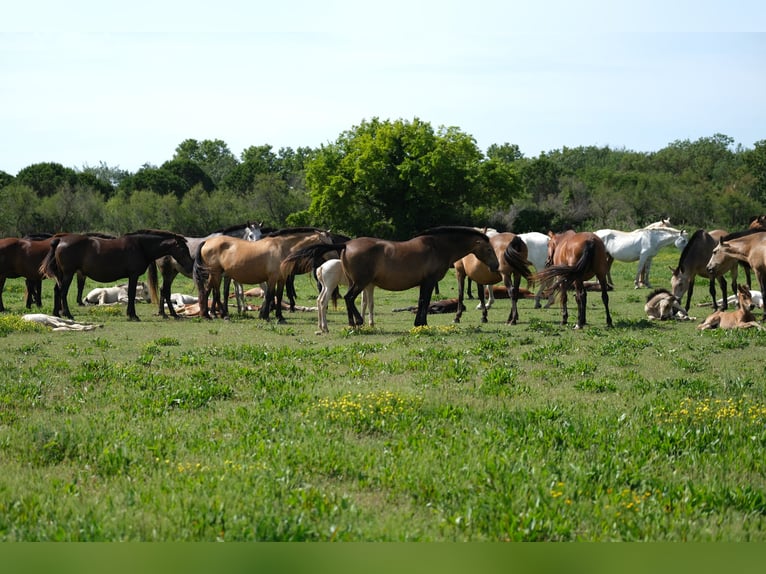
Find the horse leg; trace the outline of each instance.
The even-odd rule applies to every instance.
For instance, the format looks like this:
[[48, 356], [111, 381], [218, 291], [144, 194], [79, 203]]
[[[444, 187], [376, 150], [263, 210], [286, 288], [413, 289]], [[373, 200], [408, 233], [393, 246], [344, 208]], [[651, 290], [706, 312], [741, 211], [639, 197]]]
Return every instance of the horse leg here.
[[326, 315], [328, 306], [328, 300], [330, 293], [329, 287], [325, 282], [327, 279], [321, 270], [316, 275], [320, 290], [317, 300], [318, 324], [318, 330], [317, 334], [325, 333], [328, 332]]
[[273, 305], [273, 301], [275, 294], [275, 287], [272, 283], [268, 282], [264, 291], [264, 298], [263, 303], [260, 308], [259, 314], [259, 318], [268, 321], [269, 319], [271, 308]]
[[77, 272], [77, 292], [76, 301], [79, 306], [84, 306], [83, 302], [82, 297], [84, 290], [86, 278], [84, 274]]
[[601, 288], [601, 298], [605, 309], [606, 319], [606, 323], [608, 327], [612, 327], [613, 325], [612, 319], [609, 308], [609, 304], [608, 285], [607, 281], [606, 276], [601, 277], [597, 277]]
[[479, 304], [482, 311], [482, 316], [481, 323], [488, 323], [488, 308], [486, 304], [485, 297], [485, 286], [481, 284], [477, 284], [477, 292], [479, 299], [480, 303]]
[[513, 281], [512, 283], [510, 276], [504, 277], [504, 282], [511, 301], [511, 310], [507, 320], [507, 324], [513, 325], [517, 324], [518, 318], [518, 313], [517, 304], [521, 279], [521, 275], [514, 272]]
[[607, 260], [607, 271], [606, 269], [607, 276], [607, 280], [609, 284], [614, 285], [611, 274], [611, 268], [614, 261], [614, 258], [607, 252], [606, 258]]
[[127, 316], [129, 320], [136, 321], [140, 321], [140, 319], [136, 313], [135, 306], [135, 299], [137, 286], [138, 276], [130, 276], [128, 283], [128, 293]]
[[369, 284], [362, 292], [362, 316], [369, 315], [368, 324], [371, 328], [374, 327], [374, 286]]
[[[715, 285], [716, 279], [715, 277], [711, 277], [709, 281], [709, 292], [713, 302], [713, 306], [714, 310], [718, 310], [718, 306], [717, 302]], [[726, 287], [724, 282], [722, 285], [722, 290], [724, 298], [724, 303], [726, 298]]]
[[59, 301], [60, 305], [59, 314], [55, 313], [55, 305], [54, 308], [54, 315], [60, 317], [62, 313], [67, 319], [74, 320], [68, 305], [68, 293], [73, 277], [64, 275], [61, 284], [59, 292]]
[[415, 327], [422, 326], [427, 326], [427, 318], [430, 302], [436, 281], [431, 281], [427, 280], [420, 284], [420, 293], [418, 303], [418, 308], [414, 324]]
[[363, 326], [364, 320], [355, 304], [355, 299], [363, 289], [356, 284], [352, 283], [344, 296], [344, 300], [346, 304], [349, 326], [352, 327], [356, 327]]
[[275, 314], [279, 324], [285, 324], [286, 321], [283, 315], [282, 308], [282, 304], [283, 296], [285, 288], [285, 283], [279, 280], [276, 285], [276, 307]]
[[473, 281], [469, 278], [467, 280], [467, 291], [466, 295], [468, 299], [473, 299], [472, 288]]
[[575, 295], [578, 312], [578, 317], [575, 325], [575, 329], [582, 329], [586, 324], [587, 291], [582, 280], [579, 279], [574, 281], [575, 291]]
[[559, 288], [561, 291], [560, 300], [561, 298], [561, 326], [567, 325], [568, 321], [568, 310], [567, 306], [568, 298], [568, 293], [570, 282], [566, 280], [560, 282]]
[[[456, 271], [458, 286], [458, 300], [456, 314], [453, 320], [454, 323], [460, 323], [461, 318], [463, 310], [464, 288], [465, 288], [466, 276], [465, 272]], [[470, 278], [468, 280], [470, 285]], [[481, 299], [483, 303], [483, 296]]]
[[[690, 303], [692, 296], [694, 288], [694, 281], [695, 277], [691, 276], [689, 280], [689, 286], [687, 292], [687, 296], [685, 308], [688, 313], [690, 307]], [[716, 306], [715, 298], [713, 301], [713, 305]]]

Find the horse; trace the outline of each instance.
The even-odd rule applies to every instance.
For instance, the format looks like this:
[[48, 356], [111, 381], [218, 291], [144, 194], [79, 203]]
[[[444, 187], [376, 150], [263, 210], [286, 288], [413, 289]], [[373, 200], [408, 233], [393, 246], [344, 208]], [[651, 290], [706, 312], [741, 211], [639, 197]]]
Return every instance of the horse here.
[[732, 291], [736, 292], [738, 268], [737, 261], [733, 260], [718, 269], [715, 275], [711, 275], [706, 267], [715, 246], [720, 238], [726, 236], [727, 232], [719, 229], [708, 232], [699, 228], [691, 237], [681, 253], [678, 264], [675, 268], [669, 267], [672, 273], [671, 280], [671, 292], [681, 301], [685, 292], [687, 295], [685, 308], [688, 313], [694, 288], [694, 279], [698, 275], [709, 279], [709, 289], [714, 309], [718, 310], [715, 285], [717, 279], [724, 298], [720, 308], [725, 311], [728, 307], [727, 298], [727, 285], [724, 275], [729, 271], [732, 283]]
[[[733, 264], [735, 270], [738, 262], [747, 262], [754, 271], [759, 284], [761, 293], [763, 293], [766, 286], [766, 239], [765, 231], [761, 229], [749, 229], [745, 231], [730, 234], [719, 238], [706, 265], [706, 269], [709, 274], [719, 274]], [[766, 319], [766, 308], [764, 308], [763, 319]]]
[[[67, 296], [74, 275], [80, 273], [98, 282], [106, 283], [124, 278], [128, 278], [128, 293], [127, 316], [129, 320], [139, 321], [135, 308], [136, 290], [139, 278], [156, 259], [168, 254], [173, 256], [182, 265], [190, 265], [191, 257], [184, 237], [168, 231], [158, 230], [140, 230], [114, 238], [105, 238], [93, 235], [69, 234], [52, 237], [49, 251], [40, 266], [41, 273], [56, 280], [54, 291], [54, 315], [73, 319], [68, 305]], [[149, 278], [150, 293], [156, 293], [156, 286]]]
[[[93, 289], [84, 297], [83, 301], [85, 305], [112, 305], [128, 302], [128, 284], [124, 283], [110, 287], [102, 287]], [[148, 285], [143, 282], [138, 282], [136, 289], [136, 299], [146, 303], [151, 302], [151, 296]]]
[[202, 243], [194, 261], [193, 276], [199, 292], [200, 315], [209, 319], [208, 295], [212, 292], [214, 304], [221, 312], [221, 317], [228, 316], [228, 307], [226, 299], [220, 300], [219, 285], [224, 274], [234, 280], [244, 284], [266, 284], [264, 301], [259, 314], [260, 318], [268, 320], [276, 296], [276, 305], [275, 314], [280, 324], [285, 322], [282, 312], [282, 300], [286, 279], [281, 270], [281, 262], [293, 251], [315, 243], [332, 244], [329, 232], [310, 228], [291, 228], [275, 232], [254, 242], [227, 236], [216, 236]]
[[[216, 230], [203, 237], [183, 237], [186, 241], [192, 260], [192, 265], [186, 266], [181, 264], [170, 255], [159, 258], [156, 263], [149, 266], [148, 273], [150, 280], [157, 284], [157, 271], [158, 267], [162, 278], [159, 301], [159, 316], [166, 318], [165, 307], [173, 318], [179, 318], [171, 301], [172, 282], [179, 273], [192, 279], [193, 269], [193, 260], [196, 256], [202, 243], [211, 238], [222, 235], [241, 238], [250, 241], [259, 240], [262, 234], [260, 224], [248, 221], [243, 223]], [[241, 294], [241, 289], [235, 282], [235, 294]], [[236, 300], [239, 307], [240, 298]]]
[[549, 290], [560, 292], [562, 314], [561, 325], [566, 325], [568, 320], [567, 295], [570, 285], [574, 285], [578, 311], [578, 316], [575, 329], [582, 329], [586, 323], [587, 293], [584, 282], [595, 276], [601, 288], [601, 296], [606, 314], [606, 323], [609, 328], [613, 325], [609, 307], [607, 273], [608, 269], [607, 252], [603, 242], [595, 233], [569, 230], [558, 234], [549, 231], [548, 259], [549, 265], [532, 276], [534, 281], [549, 282], [556, 281]]
[[482, 314], [482, 323], [486, 323], [488, 309], [485, 303], [485, 297], [484, 286], [503, 281], [511, 300], [511, 309], [506, 323], [514, 326], [518, 320], [518, 314], [517, 303], [521, 278], [530, 279], [531, 273], [527, 257], [528, 251], [526, 243], [517, 235], [507, 232], [494, 235], [488, 238], [499, 264], [497, 271], [493, 271], [473, 253], [469, 253], [454, 263], [458, 285], [458, 301], [456, 314], [453, 322], [459, 323], [464, 309], [463, 300], [466, 277], [471, 279], [478, 284], [478, 292]]
[[634, 288], [651, 287], [649, 280], [649, 274], [652, 261], [661, 248], [672, 243], [680, 250], [684, 248], [688, 240], [686, 231], [652, 224], [655, 227], [638, 229], [630, 232], [626, 232], [610, 229], [601, 229], [594, 232], [600, 237], [606, 247], [608, 263], [607, 280], [612, 285], [611, 266], [615, 260], [626, 262], [638, 261], [638, 266], [634, 281]]
[[[26, 286], [26, 308], [30, 310], [33, 302], [39, 309], [42, 305], [41, 294], [44, 276], [40, 272], [40, 265], [49, 251], [52, 238], [52, 234], [33, 234], [18, 238], [8, 238], [0, 239], [0, 312], [6, 311], [2, 298], [2, 294], [6, 279], [24, 277]], [[82, 274], [77, 275], [77, 305], [82, 305], [82, 294], [84, 290], [85, 278]]]
[[669, 291], [663, 288], [658, 288], [653, 291], [647, 296], [644, 310], [650, 320], [666, 320], [670, 319], [683, 320], [696, 320], [696, 318], [689, 316], [686, 311], [680, 304], [679, 300]]
[[357, 237], [346, 242], [327, 246], [317, 246], [316, 255], [332, 251], [340, 252], [343, 270], [349, 281], [349, 288], [344, 297], [350, 328], [363, 326], [364, 320], [355, 303], [356, 297], [370, 285], [391, 291], [402, 291], [419, 286], [418, 310], [415, 317], [414, 326], [426, 326], [428, 310], [435, 284], [444, 277], [450, 266], [469, 253], [473, 253], [493, 271], [497, 271], [499, 262], [486, 234], [474, 228], [458, 226], [443, 226], [427, 230], [405, 241], [393, 241], [370, 237]]
[[755, 328], [759, 330], [763, 330], [763, 328], [758, 322], [752, 312], [754, 306], [749, 288], [745, 285], [738, 285], [738, 309], [734, 311], [716, 311], [705, 319], [696, 329], [703, 330], [719, 328], [723, 329], [746, 328]]

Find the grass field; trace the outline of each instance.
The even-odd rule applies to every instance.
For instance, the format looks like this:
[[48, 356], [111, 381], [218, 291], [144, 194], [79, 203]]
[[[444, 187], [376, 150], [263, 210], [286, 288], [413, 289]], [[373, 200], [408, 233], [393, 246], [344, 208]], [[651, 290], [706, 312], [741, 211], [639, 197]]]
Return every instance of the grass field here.
[[[23, 280], [8, 280], [3, 298], [11, 311], [0, 318], [0, 538], [6, 541], [216, 541], [284, 540], [349, 541], [710, 541], [766, 541], [766, 397], [763, 362], [766, 332], [698, 332], [695, 327], [710, 310], [694, 305], [708, 298], [706, 284], [698, 280], [691, 313], [697, 322], [657, 323], [644, 319], [645, 291], [631, 288], [636, 265], [616, 263], [610, 301], [615, 327], [607, 330], [599, 294], [589, 294], [588, 325], [582, 332], [559, 326], [560, 308], [534, 310], [530, 300], [520, 302], [521, 324], [507, 326], [508, 301], [499, 300], [483, 326], [472, 304], [457, 326], [450, 315], [430, 315], [429, 327], [414, 329], [412, 313], [390, 311], [416, 302], [417, 292], [376, 292], [376, 329], [347, 330], [343, 304], [329, 314], [330, 335], [316, 336], [316, 312], [288, 314], [288, 325], [262, 322], [253, 313], [227, 321], [161, 320], [152, 305], [138, 305], [141, 323], [127, 322], [123, 308], [72, 308], [77, 319], [105, 325], [92, 332], [56, 333], [21, 323]], [[653, 282], [666, 287], [679, 251], [668, 247], [654, 260]], [[307, 277], [298, 279], [299, 304], [311, 305], [316, 294]], [[442, 297], [456, 296], [453, 272], [441, 284]], [[52, 284], [44, 282], [44, 311], [50, 312]], [[189, 280], [180, 278], [173, 290], [194, 293]], [[570, 323], [577, 313], [570, 298]]]

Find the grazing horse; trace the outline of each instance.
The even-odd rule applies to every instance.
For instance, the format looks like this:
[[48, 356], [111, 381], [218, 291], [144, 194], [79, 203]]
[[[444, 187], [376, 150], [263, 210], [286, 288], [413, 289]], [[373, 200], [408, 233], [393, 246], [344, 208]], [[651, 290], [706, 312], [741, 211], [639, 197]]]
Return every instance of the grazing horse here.
[[532, 275], [529, 266], [527, 244], [517, 235], [507, 232], [494, 234], [489, 240], [499, 265], [497, 270], [493, 271], [473, 253], [469, 253], [454, 263], [458, 285], [458, 297], [457, 310], [454, 322], [459, 323], [464, 309], [463, 302], [466, 277], [477, 283], [483, 324], [487, 322], [487, 312], [488, 308], [485, 304], [484, 285], [493, 285], [502, 280], [511, 300], [511, 310], [507, 320], [508, 324], [515, 325], [518, 320], [518, 314], [517, 303], [521, 278], [529, 279]]
[[[98, 282], [106, 283], [125, 278], [128, 278], [128, 296], [127, 315], [130, 320], [140, 320], [135, 311], [135, 302], [138, 279], [155, 259], [170, 254], [183, 265], [190, 265], [191, 259], [185, 239], [181, 236], [167, 231], [157, 230], [140, 230], [115, 238], [105, 238], [93, 235], [69, 234], [54, 237], [51, 242], [50, 249], [40, 266], [40, 272], [56, 280], [54, 291], [54, 315], [59, 316], [63, 313], [65, 317], [72, 319], [67, 299], [68, 292], [74, 275], [80, 273]], [[150, 291], [155, 293], [155, 287], [150, 283]]]
[[574, 285], [578, 311], [578, 316], [575, 328], [580, 329], [586, 325], [587, 292], [584, 282], [592, 277], [596, 277], [601, 288], [601, 297], [605, 309], [607, 326], [612, 327], [612, 320], [609, 309], [609, 304], [607, 274], [608, 266], [606, 249], [601, 239], [593, 232], [577, 232], [569, 230], [558, 234], [549, 233], [550, 238], [548, 250], [550, 265], [533, 275], [533, 280], [545, 282], [557, 280], [549, 290], [560, 292], [562, 315], [561, 324], [566, 325], [568, 320], [567, 295], [570, 286]]
[[[719, 238], [718, 244], [714, 248], [706, 265], [707, 272], [712, 275], [718, 275], [733, 264], [735, 270], [738, 262], [747, 262], [754, 271], [762, 294], [766, 285], [766, 235], [763, 229], [750, 229], [745, 231], [731, 234]], [[762, 318], [766, 320], [766, 306]]]
[[316, 243], [331, 244], [330, 233], [313, 228], [288, 228], [271, 234], [253, 242], [226, 236], [213, 237], [202, 244], [195, 259], [193, 273], [199, 292], [200, 316], [210, 318], [210, 312], [208, 306], [208, 295], [212, 292], [214, 304], [220, 311], [221, 318], [228, 315], [227, 299], [220, 300], [219, 287], [223, 274], [243, 284], [266, 284], [264, 303], [261, 307], [259, 315], [261, 319], [268, 319], [276, 296], [276, 306], [275, 313], [280, 324], [285, 322], [282, 312], [282, 299], [287, 278], [282, 272], [281, 263], [291, 252]]
[[[151, 283], [152, 275], [154, 284], [157, 284], [157, 268], [159, 268], [162, 279], [159, 301], [159, 315], [165, 318], [165, 307], [174, 318], [179, 318], [171, 301], [171, 293], [173, 280], [180, 273], [187, 277], [192, 278], [193, 264], [188, 266], [181, 264], [169, 254], [158, 259], [155, 264], [150, 265], [148, 270]], [[192, 260], [196, 257], [202, 243], [210, 238], [222, 235], [241, 238], [250, 241], [254, 241], [261, 238], [261, 225], [250, 221], [217, 230], [204, 237], [185, 237]], [[234, 293], [238, 293], [236, 284]]]
[[667, 245], [674, 244], [679, 250], [684, 248], [688, 239], [686, 231], [652, 224], [656, 227], [637, 229], [630, 232], [626, 232], [610, 229], [602, 229], [594, 232], [603, 241], [607, 251], [608, 266], [607, 277], [608, 282], [612, 285], [611, 268], [614, 260], [626, 262], [638, 261], [638, 265], [633, 288], [650, 287], [649, 274], [652, 261], [659, 250]]
[[727, 309], [727, 284], [724, 276], [727, 271], [731, 273], [732, 291], [736, 293], [738, 266], [735, 260], [729, 261], [726, 266], [719, 267], [714, 276], [710, 274], [706, 267], [714, 248], [721, 237], [727, 235], [726, 231], [720, 229], [709, 232], [699, 228], [691, 237], [681, 254], [676, 268], [672, 268], [671, 287], [674, 296], [680, 301], [685, 293], [687, 294], [685, 308], [688, 312], [694, 288], [694, 279], [698, 275], [709, 279], [709, 289], [714, 309], [717, 309], [715, 282], [718, 281], [723, 297], [722, 310]]
[[755, 328], [759, 330], [763, 330], [763, 328], [758, 322], [752, 312], [754, 306], [749, 288], [745, 285], [738, 285], [738, 310], [726, 312], [719, 310], [708, 316], [696, 329], [703, 330], [719, 328], [723, 329], [746, 328]]

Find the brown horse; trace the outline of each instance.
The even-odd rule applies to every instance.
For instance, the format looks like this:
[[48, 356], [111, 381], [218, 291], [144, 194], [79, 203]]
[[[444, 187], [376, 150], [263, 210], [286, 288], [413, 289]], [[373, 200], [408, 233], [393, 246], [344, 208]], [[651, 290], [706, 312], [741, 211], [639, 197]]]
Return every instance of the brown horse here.
[[[766, 285], [766, 235], [762, 229], [750, 229], [745, 231], [731, 234], [720, 238], [712, 251], [706, 266], [707, 273], [717, 275], [734, 264], [735, 269], [738, 262], [746, 262], [755, 272], [762, 294]], [[766, 305], [764, 311], [763, 319], [766, 320]], [[724, 292], [724, 301], [726, 296]]]
[[220, 310], [222, 318], [228, 315], [227, 300], [217, 301], [220, 283], [224, 274], [232, 280], [245, 284], [257, 284], [266, 283], [264, 303], [261, 307], [259, 315], [261, 319], [268, 319], [276, 296], [276, 305], [275, 314], [280, 323], [285, 322], [282, 312], [282, 299], [287, 278], [282, 272], [281, 263], [291, 252], [316, 243], [331, 244], [331, 238], [328, 232], [311, 228], [289, 228], [271, 234], [253, 242], [222, 235], [209, 239], [202, 244], [194, 262], [194, 277], [198, 288], [201, 316], [210, 318], [210, 311], [207, 302], [212, 291], [214, 306]]
[[752, 312], [754, 307], [750, 290], [746, 285], [738, 285], [738, 309], [730, 312], [716, 311], [705, 319], [696, 329], [703, 330], [719, 328], [724, 329], [747, 328], [755, 328], [759, 330], [763, 330], [763, 328], [758, 322]]
[[713, 303], [714, 310], [718, 308], [716, 296], [715, 282], [718, 281], [723, 296], [722, 309], [727, 309], [727, 284], [725, 278], [725, 273], [730, 272], [733, 292], [736, 292], [738, 268], [737, 261], [733, 260], [718, 269], [715, 275], [711, 275], [706, 268], [708, 262], [715, 246], [720, 238], [727, 235], [726, 231], [720, 229], [707, 232], [702, 229], [698, 229], [689, 240], [681, 254], [676, 268], [670, 268], [672, 272], [671, 283], [671, 291], [680, 302], [687, 293], [685, 308], [688, 312], [694, 288], [694, 279], [698, 275], [709, 279], [709, 290]]
[[[140, 320], [135, 311], [135, 295], [139, 276], [146, 272], [148, 265], [158, 258], [170, 254], [183, 265], [191, 264], [191, 259], [185, 239], [181, 236], [167, 231], [155, 230], [141, 230], [114, 238], [106, 238], [95, 235], [67, 234], [53, 237], [49, 251], [39, 268], [41, 273], [56, 280], [54, 291], [54, 316], [60, 316], [62, 312], [66, 318], [73, 319], [68, 306], [67, 296], [73, 278], [78, 272], [98, 282], [105, 283], [128, 278], [128, 296], [127, 315], [130, 320]], [[156, 285], [150, 285], [150, 293], [156, 293]]]
[[578, 316], [575, 328], [580, 329], [586, 325], [587, 292], [584, 282], [595, 276], [601, 288], [601, 297], [605, 309], [607, 326], [612, 327], [612, 320], [609, 309], [607, 274], [608, 268], [607, 252], [603, 242], [594, 232], [575, 232], [570, 230], [559, 234], [549, 233], [550, 239], [548, 249], [550, 265], [532, 276], [533, 280], [545, 283], [556, 281], [548, 290], [560, 292], [562, 315], [561, 324], [566, 325], [568, 320], [567, 295], [570, 286], [574, 285], [578, 311]]
[[482, 311], [482, 323], [487, 323], [488, 308], [485, 303], [485, 285], [493, 285], [502, 280], [511, 300], [511, 310], [507, 320], [508, 324], [515, 325], [518, 320], [517, 302], [520, 292], [519, 288], [522, 277], [528, 280], [532, 275], [528, 258], [528, 249], [526, 243], [518, 235], [506, 232], [493, 235], [489, 240], [500, 266], [497, 271], [493, 271], [472, 253], [465, 256], [454, 263], [458, 285], [458, 298], [457, 311], [454, 322], [459, 324], [464, 307], [463, 303], [465, 282], [467, 277], [477, 283], [477, 290]]
[[[40, 271], [40, 265], [49, 251], [52, 238], [50, 234], [28, 235], [22, 238], [6, 238], [0, 239], [0, 312], [5, 311], [2, 295], [6, 279], [24, 277], [26, 284], [26, 308], [30, 310], [33, 303], [38, 307], [42, 306], [41, 295], [43, 275]], [[77, 287], [77, 303], [82, 305], [82, 294], [84, 289], [85, 277], [78, 274]]]

